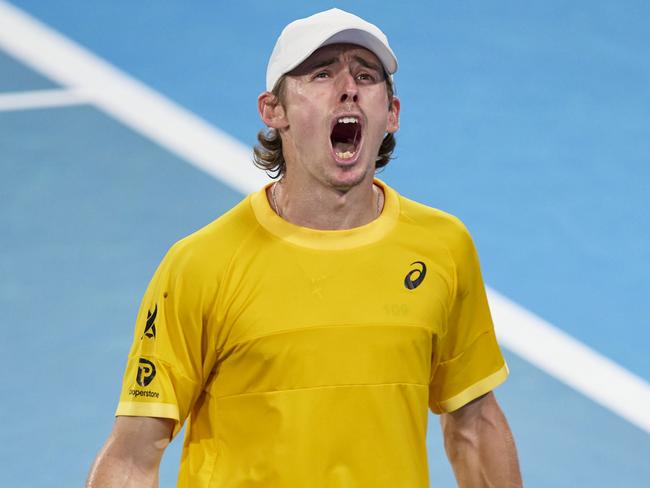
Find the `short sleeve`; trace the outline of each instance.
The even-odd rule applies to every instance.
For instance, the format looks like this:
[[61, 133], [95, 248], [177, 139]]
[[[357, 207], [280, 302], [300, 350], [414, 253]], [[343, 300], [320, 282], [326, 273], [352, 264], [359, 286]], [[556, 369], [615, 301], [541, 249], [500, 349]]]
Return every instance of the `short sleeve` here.
[[465, 227], [458, 220], [458, 228], [450, 242], [450, 251], [455, 267], [455, 288], [452, 298], [446, 332], [439, 337], [434, 345], [434, 354], [429, 392], [429, 406], [434, 413], [444, 413], [454, 411], [476, 398], [490, 391], [503, 382], [508, 377], [508, 369], [496, 339], [477, 253], [471, 237]]
[[208, 285], [201, 267], [193, 257], [191, 251], [176, 244], [167, 254], [156, 271], [146, 291], [138, 313], [132, 345], [130, 350], [124, 375], [119, 403], [116, 412], [116, 416], [143, 416], [169, 418], [176, 420], [174, 435], [178, 432], [200, 394], [216, 360], [216, 347], [212, 342], [209, 321], [204, 319], [213, 294]]

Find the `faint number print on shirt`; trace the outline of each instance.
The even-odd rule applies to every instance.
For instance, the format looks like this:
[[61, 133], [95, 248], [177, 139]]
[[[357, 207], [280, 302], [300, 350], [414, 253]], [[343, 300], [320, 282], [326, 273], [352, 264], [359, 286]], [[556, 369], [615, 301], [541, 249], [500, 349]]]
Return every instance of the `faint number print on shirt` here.
[[156, 370], [154, 364], [150, 361], [140, 357], [136, 379], [137, 384], [143, 387], [147, 386], [151, 383], [154, 378], [156, 374]]
[[148, 312], [145, 329], [141, 340], [146, 336], [147, 338], [154, 339], [156, 338], [156, 329], [155, 322], [157, 314], [157, 304], [156, 304], [153, 312], [149, 311]]
[[410, 290], [414, 289], [420, 285], [423, 281], [426, 275], [426, 265], [421, 261], [416, 261], [410, 264], [412, 266], [416, 265], [416, 269], [412, 269], [406, 276], [404, 280], [404, 284], [406, 288]]
[[407, 304], [403, 303], [404, 304], [388, 304], [384, 305], [384, 310], [387, 315], [394, 317], [404, 317], [408, 315], [409, 310]]

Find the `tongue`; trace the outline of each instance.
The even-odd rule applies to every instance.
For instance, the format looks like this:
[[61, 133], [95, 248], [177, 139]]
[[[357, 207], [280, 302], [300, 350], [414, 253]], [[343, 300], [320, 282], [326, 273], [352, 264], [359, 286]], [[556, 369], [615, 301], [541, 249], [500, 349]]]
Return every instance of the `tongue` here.
[[332, 146], [336, 154], [337, 153], [354, 152], [355, 148], [355, 144], [352, 141], [348, 142], [344, 142], [338, 141], [332, 143]]

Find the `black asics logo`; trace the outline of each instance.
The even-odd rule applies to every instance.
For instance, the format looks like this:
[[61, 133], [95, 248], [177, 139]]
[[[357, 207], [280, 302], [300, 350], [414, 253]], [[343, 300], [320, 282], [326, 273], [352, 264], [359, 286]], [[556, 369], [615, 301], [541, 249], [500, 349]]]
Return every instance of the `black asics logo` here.
[[156, 370], [154, 365], [152, 362], [140, 357], [136, 379], [137, 384], [143, 387], [147, 386], [151, 383], [154, 378], [156, 374]]
[[420, 265], [415, 269], [411, 270], [406, 276], [404, 280], [404, 284], [407, 289], [411, 290], [417, 287], [421, 284], [424, 279], [426, 275], [426, 265], [420, 261], [417, 261], [410, 264], [413, 265]]
[[155, 339], [156, 337], [156, 330], [155, 321], [157, 313], [157, 304], [156, 304], [153, 312], [149, 311], [147, 316], [146, 325], [143, 336], [142, 335], [141, 340], [144, 336]]

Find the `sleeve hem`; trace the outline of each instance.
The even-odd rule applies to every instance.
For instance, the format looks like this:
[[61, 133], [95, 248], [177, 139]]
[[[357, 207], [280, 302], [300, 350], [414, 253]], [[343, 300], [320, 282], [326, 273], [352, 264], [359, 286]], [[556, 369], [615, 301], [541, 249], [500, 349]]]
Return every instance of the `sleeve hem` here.
[[164, 403], [147, 403], [127, 402], [121, 401], [118, 405], [115, 415], [118, 416], [137, 416], [156, 417], [167, 418], [179, 421], [179, 413], [178, 406], [174, 404]]
[[505, 363], [499, 370], [468, 387], [460, 393], [446, 400], [443, 400], [435, 403], [434, 413], [446, 413], [454, 411], [468, 403], [474, 399], [491, 391], [505, 381], [510, 373]]

